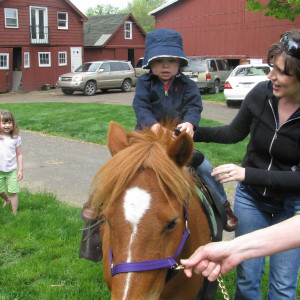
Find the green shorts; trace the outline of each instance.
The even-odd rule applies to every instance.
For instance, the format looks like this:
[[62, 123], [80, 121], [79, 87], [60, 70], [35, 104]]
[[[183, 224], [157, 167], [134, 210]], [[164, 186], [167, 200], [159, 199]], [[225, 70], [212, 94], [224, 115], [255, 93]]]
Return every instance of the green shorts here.
[[9, 172], [1, 172], [0, 170], [0, 193], [2, 193], [6, 191], [10, 193], [17, 193], [19, 192], [18, 175], [18, 171], [16, 168], [16, 170]]

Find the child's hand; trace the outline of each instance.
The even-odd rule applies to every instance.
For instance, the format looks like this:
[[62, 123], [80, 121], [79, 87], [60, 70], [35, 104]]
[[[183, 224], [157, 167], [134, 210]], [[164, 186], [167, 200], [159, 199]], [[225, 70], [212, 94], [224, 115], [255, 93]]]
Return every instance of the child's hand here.
[[152, 132], [157, 133], [159, 130], [161, 126], [159, 123], [155, 123], [151, 125], [150, 128]]
[[23, 172], [19, 170], [18, 173], [18, 181], [21, 181], [23, 178]]
[[194, 128], [193, 124], [192, 124], [188, 122], [184, 122], [186, 123], [181, 123], [176, 126], [179, 128], [180, 128], [181, 132], [185, 132], [188, 133], [192, 138], [194, 134], [194, 132], [193, 128]]

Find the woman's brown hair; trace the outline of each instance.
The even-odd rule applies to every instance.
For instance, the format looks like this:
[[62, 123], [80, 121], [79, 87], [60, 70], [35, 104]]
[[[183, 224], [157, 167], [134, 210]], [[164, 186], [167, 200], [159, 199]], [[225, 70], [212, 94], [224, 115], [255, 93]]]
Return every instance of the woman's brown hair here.
[[[299, 82], [300, 80], [300, 57], [293, 56], [285, 50], [286, 42], [284, 41], [280, 41], [277, 43], [273, 44], [270, 48], [268, 52], [267, 61], [270, 66], [272, 66], [272, 61], [275, 55], [281, 55], [284, 57], [285, 63], [284, 73], [287, 75], [295, 75]], [[300, 49], [300, 30], [295, 29], [295, 30], [285, 32], [285, 33], [281, 35], [281, 37], [286, 36], [287, 36], [288, 40], [292, 40], [296, 43], [297, 43]]]

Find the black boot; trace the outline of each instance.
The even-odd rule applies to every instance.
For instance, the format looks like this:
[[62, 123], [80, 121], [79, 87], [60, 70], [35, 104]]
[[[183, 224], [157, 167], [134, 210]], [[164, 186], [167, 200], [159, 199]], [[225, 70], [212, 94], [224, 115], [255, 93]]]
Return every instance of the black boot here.
[[97, 219], [97, 213], [91, 210], [86, 208], [84, 204], [81, 215], [82, 218], [85, 223], [85, 229], [79, 229], [83, 232], [82, 234], [81, 247], [80, 245], [79, 257], [96, 262], [102, 260], [102, 244], [99, 232], [99, 227], [104, 221], [104, 219]]

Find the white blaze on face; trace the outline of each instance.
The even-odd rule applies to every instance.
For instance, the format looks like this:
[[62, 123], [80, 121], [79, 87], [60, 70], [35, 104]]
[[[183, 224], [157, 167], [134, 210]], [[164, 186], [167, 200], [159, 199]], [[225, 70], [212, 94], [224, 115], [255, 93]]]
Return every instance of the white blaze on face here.
[[[138, 230], [138, 226], [142, 218], [150, 206], [151, 196], [148, 192], [144, 190], [137, 187], [135, 187], [126, 191], [124, 199], [123, 205], [125, 220], [129, 222], [132, 227], [132, 231], [128, 247], [128, 251], [127, 262], [131, 262], [132, 258], [132, 254], [131, 249], [134, 239]], [[126, 297], [129, 286], [131, 275], [133, 273], [128, 273], [126, 280], [126, 284], [123, 299], [126, 299]]]

